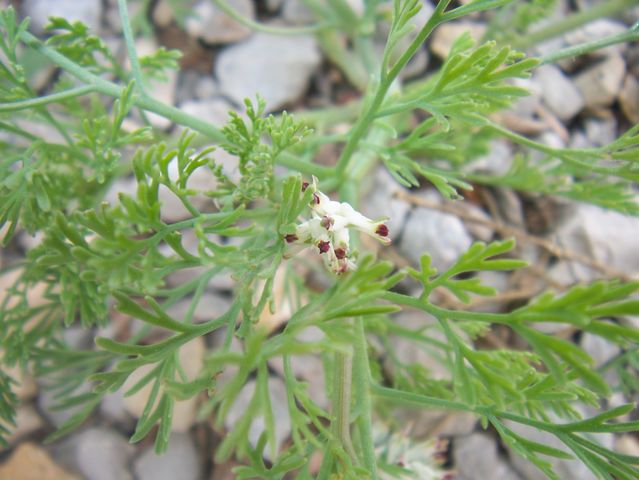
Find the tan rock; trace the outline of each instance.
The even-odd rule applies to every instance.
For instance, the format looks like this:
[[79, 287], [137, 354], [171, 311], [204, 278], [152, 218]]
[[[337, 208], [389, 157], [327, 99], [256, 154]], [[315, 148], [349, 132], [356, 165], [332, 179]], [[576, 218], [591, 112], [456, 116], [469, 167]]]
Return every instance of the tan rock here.
[[446, 23], [437, 28], [433, 34], [432, 40], [430, 48], [434, 54], [443, 59], [447, 58], [451, 48], [457, 38], [467, 31], [470, 33], [471, 37], [477, 41], [482, 37], [485, 31], [486, 27], [480, 24], [472, 22], [458, 22], [454, 23]]
[[[237, 21], [222, 11], [209, 0], [205, 0], [197, 3], [193, 8], [193, 16], [187, 18], [185, 25], [187, 33], [193, 37], [198, 38], [209, 44], [224, 44], [237, 42], [246, 38], [251, 34], [251, 29]], [[228, 4], [243, 17], [251, 19], [255, 16], [253, 3], [249, 0], [232, 0]]]
[[19, 446], [5, 463], [0, 466], [0, 480], [81, 480], [79, 476], [72, 474], [55, 464], [46, 451], [31, 443], [24, 443]]
[[615, 451], [626, 455], [639, 456], [639, 443], [636, 438], [631, 435], [626, 434], [618, 437], [615, 442]]
[[4, 367], [6, 373], [16, 382], [12, 389], [13, 391], [20, 400], [28, 400], [34, 397], [37, 393], [37, 385], [30, 373], [25, 371], [16, 365], [16, 366], [8, 368]]
[[[287, 264], [281, 264], [278, 268], [275, 275], [272, 287], [272, 304], [273, 310], [271, 310], [271, 305], [267, 304], [258, 319], [258, 324], [263, 327], [269, 332], [273, 331], [289, 320], [294, 311], [293, 299], [297, 298], [298, 294], [295, 285], [291, 282], [287, 282]], [[265, 282], [263, 280], [260, 286], [256, 290], [255, 299], [256, 303], [261, 297]], [[300, 299], [303, 305], [305, 299]]]
[[639, 123], [639, 80], [634, 76], [629, 74], [626, 77], [621, 91], [619, 97], [621, 108], [627, 119], [634, 123]]
[[152, 13], [152, 18], [154, 22], [158, 27], [165, 28], [169, 27], [174, 20], [174, 16], [173, 9], [169, 1], [165, 0], [159, 0], [155, 6]]
[[[23, 273], [23, 269], [14, 269], [0, 274], [0, 304], [3, 304], [11, 288], [15, 287], [20, 280], [20, 278]], [[37, 307], [45, 305], [49, 301], [45, 298], [45, 294], [48, 287], [46, 283], [42, 282], [30, 287], [27, 293], [27, 302], [30, 307]], [[44, 312], [28, 320], [25, 325], [25, 330], [32, 328], [45, 313]], [[20, 300], [18, 296], [12, 296], [4, 307], [7, 310], [17, 306]]]
[[574, 81], [586, 103], [587, 107], [595, 109], [611, 105], [620, 93], [626, 70], [625, 60], [619, 55], [612, 55], [605, 60], [589, 68], [577, 76]]
[[11, 432], [7, 437], [8, 444], [15, 444], [21, 439], [45, 426], [44, 421], [32, 405], [22, 405], [16, 410], [15, 425], [3, 425]]

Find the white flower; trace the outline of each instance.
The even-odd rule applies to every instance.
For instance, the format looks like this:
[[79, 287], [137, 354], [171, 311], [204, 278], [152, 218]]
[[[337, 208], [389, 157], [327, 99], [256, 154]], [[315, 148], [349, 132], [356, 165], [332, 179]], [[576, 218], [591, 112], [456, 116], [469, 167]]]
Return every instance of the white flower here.
[[350, 241], [349, 228], [354, 228], [376, 238], [385, 245], [390, 244], [388, 227], [381, 221], [374, 221], [359, 213], [348, 203], [334, 201], [317, 189], [317, 181], [314, 177], [312, 184], [304, 183], [303, 189], [312, 188], [313, 194], [310, 206], [311, 210], [311, 218], [299, 224], [294, 234], [288, 234], [284, 238], [290, 247], [286, 255], [288, 257], [309, 246], [315, 246], [322, 257], [327, 267], [336, 274], [340, 274], [355, 268], [355, 264], [350, 258]]

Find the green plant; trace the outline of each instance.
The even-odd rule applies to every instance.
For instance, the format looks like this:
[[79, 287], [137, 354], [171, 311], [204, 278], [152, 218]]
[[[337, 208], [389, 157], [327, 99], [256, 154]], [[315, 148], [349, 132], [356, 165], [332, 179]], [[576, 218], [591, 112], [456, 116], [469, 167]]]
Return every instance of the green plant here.
[[[579, 150], [551, 148], [504, 129], [489, 117], [527, 93], [509, 80], [527, 77], [538, 63], [497, 40], [476, 45], [467, 34], [459, 38], [435, 75], [400, 88], [397, 76], [437, 26], [472, 13], [507, 7], [511, 0], [474, 0], [453, 8], [449, 0], [440, 0], [428, 22], [403, 46], [421, 4], [416, 0], [394, 0], [389, 11], [378, 1], [366, 2], [363, 14], [357, 16], [345, 1], [305, 2], [320, 20], [313, 28], [330, 59], [341, 67], [354, 85], [366, 87], [351, 130], [337, 140], [343, 147], [336, 165], [327, 167], [311, 161], [320, 145], [330, 141], [320, 115], [314, 120], [314, 132], [287, 114], [263, 116], [264, 102], [246, 101], [246, 118], [234, 113], [222, 129], [150, 98], [145, 88], [148, 78], [176, 65], [177, 54], [161, 50], [151, 57], [137, 58], [125, 0], [118, 0], [132, 72], [120, 66], [106, 44], [81, 25], [53, 18], [53, 34], [45, 43], [31, 34], [9, 7], [0, 15], [2, 159], [0, 163], [0, 220], [6, 246], [20, 229], [43, 239], [17, 266], [18, 278], [3, 300], [0, 339], [3, 364], [29, 366], [56, 388], [60, 407], [82, 406], [50, 439], [66, 435], [86, 420], [105, 394], [117, 390], [142, 366], [150, 370], [126, 392], [130, 395], [149, 385], [150, 394], [131, 441], [139, 441], [154, 431], [157, 452], [167, 448], [174, 404], [178, 400], [206, 395], [201, 411], [220, 427], [249, 378], [256, 378], [249, 410], [264, 419], [264, 432], [255, 446], [248, 440], [252, 417], [245, 414], [215, 452], [219, 461], [235, 455], [249, 463], [237, 470], [238, 478], [407, 478], [419, 478], [413, 448], [401, 447], [412, 459], [402, 468], [389, 445], [398, 439], [387, 435], [385, 447], [376, 442], [372, 421], [401, 403], [473, 413], [497, 431], [505, 443], [537, 465], [550, 478], [558, 478], [547, 457], [579, 458], [600, 478], [637, 479], [639, 459], [600, 447], [591, 433], [636, 431], [639, 423], [615, 421], [635, 408], [628, 404], [582, 420], [573, 405], [579, 401], [596, 407], [611, 390], [584, 351], [569, 341], [533, 328], [535, 322], [561, 323], [636, 350], [639, 331], [607, 319], [639, 313], [636, 282], [599, 281], [558, 294], [548, 292], [506, 313], [482, 313], [437, 306], [433, 292], [446, 290], [461, 301], [497, 294], [474, 274], [483, 271], [520, 269], [525, 263], [511, 257], [513, 240], [475, 244], [446, 271], [438, 272], [425, 251], [419, 268], [399, 269], [369, 253], [348, 227], [357, 227], [385, 241], [388, 232], [382, 220], [370, 221], [356, 212], [362, 181], [381, 161], [400, 184], [417, 187], [424, 178], [448, 198], [454, 198], [473, 181], [587, 201], [631, 214], [639, 214], [634, 194], [639, 150], [639, 125], [605, 147]], [[452, 373], [449, 381], [435, 382], [422, 368], [397, 364], [392, 378], [384, 378], [378, 355], [369, 340], [393, 332], [435, 351]], [[501, 178], [468, 173], [465, 166], [496, 136], [544, 153], [543, 159], [522, 155]], [[113, 309], [141, 321], [145, 327], [124, 341], [98, 336], [94, 350], [78, 351], [67, 346], [61, 333], [76, 322], [87, 328], [107, 325]], [[291, 446], [279, 453], [269, 390], [268, 361], [282, 358], [291, 427]], [[235, 282], [233, 301], [227, 313], [202, 323], [194, 322], [194, 312], [210, 279], [229, 273]], [[292, 364], [304, 353], [324, 358], [331, 409], [322, 408], [293, 373]], [[188, 379], [176, 354], [182, 345], [218, 330], [225, 334], [222, 348], [209, 352], [196, 378]], [[314, 247], [312, 255], [328, 257], [328, 286], [321, 290], [305, 284], [294, 268], [305, 261], [291, 255], [295, 245]], [[154, 112], [194, 132], [163, 140], [147, 127], [126, 131], [123, 121], [133, 112]], [[50, 94], [37, 95], [21, 60], [28, 52], [54, 64], [62, 71]], [[496, 324], [508, 328], [528, 343], [527, 351], [480, 349], [472, 342]], [[434, 317], [446, 340], [434, 342], [427, 329], [400, 330], [391, 315], [401, 309], [414, 309]], [[258, 319], [278, 307], [274, 276], [284, 270], [284, 296], [295, 308], [282, 331], [269, 332]], [[558, 449], [526, 439], [508, 427], [508, 420], [556, 435], [566, 448]], [[102, 202], [109, 184], [132, 172], [138, 185], [135, 195], [121, 195], [114, 205]], [[168, 189], [190, 214], [186, 220], [166, 222], [159, 198], [160, 188]], [[10, 424], [17, 406], [10, 377], [3, 372], [0, 378], [0, 417]], [[388, 20], [390, 31], [382, 59], [373, 61], [371, 37], [377, 21]], [[240, 178], [232, 179], [216, 159], [216, 147], [237, 156]], [[190, 188], [189, 178], [199, 170], [209, 171], [216, 180], [206, 191]], [[167, 286], [168, 275], [195, 266], [200, 273], [181, 285]], [[59, 140], [42, 139], [29, 131], [32, 122], [48, 124], [59, 133]], [[169, 316], [167, 309], [185, 298], [191, 303], [183, 319]], [[320, 471], [311, 473], [308, 460], [315, 451], [323, 453]], [[324, 334], [313, 343], [298, 340], [312, 326]], [[231, 367], [237, 370], [231, 381], [217, 385], [218, 374]], [[418, 111], [424, 120], [409, 130], [405, 115]], [[197, 252], [188, 251], [182, 240], [187, 233], [197, 238]], [[405, 293], [402, 280], [422, 289], [416, 297]], [[321, 192], [337, 191], [343, 203], [333, 202]], [[34, 305], [30, 291], [43, 289], [43, 298]], [[153, 328], [164, 333], [159, 341], [148, 335]], [[277, 165], [288, 168], [284, 176], [275, 175]], [[525, 31], [529, 25], [522, 19], [516, 27]], [[233, 350], [234, 337], [243, 347]], [[565, 420], [553, 422], [551, 412]]]

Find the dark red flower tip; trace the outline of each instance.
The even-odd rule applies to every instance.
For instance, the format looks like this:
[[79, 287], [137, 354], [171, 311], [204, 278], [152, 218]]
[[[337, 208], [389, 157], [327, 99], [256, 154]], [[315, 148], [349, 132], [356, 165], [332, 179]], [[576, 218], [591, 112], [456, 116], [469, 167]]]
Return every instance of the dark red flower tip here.
[[317, 244], [319, 251], [319, 253], [322, 254], [328, 252], [330, 248], [330, 243], [327, 241], [321, 241]]
[[284, 236], [286, 243], [292, 243], [298, 240], [298, 236], [295, 234], [288, 234]]
[[334, 219], [328, 216], [324, 216], [321, 220], [321, 226], [328, 230], [332, 227], [334, 223]]
[[310, 185], [309, 182], [305, 181], [304, 181], [301, 188], [302, 192], [305, 192], [309, 185]]
[[388, 227], [384, 224], [380, 224], [377, 228], [376, 230], [376, 234], [382, 237], [386, 237], [389, 235], [389, 231]]
[[320, 202], [320, 196], [315, 193], [313, 193], [313, 204], [314, 202], [317, 206]]
[[346, 251], [345, 249], [340, 247], [334, 250], [335, 256], [340, 260], [345, 258], [346, 256]]

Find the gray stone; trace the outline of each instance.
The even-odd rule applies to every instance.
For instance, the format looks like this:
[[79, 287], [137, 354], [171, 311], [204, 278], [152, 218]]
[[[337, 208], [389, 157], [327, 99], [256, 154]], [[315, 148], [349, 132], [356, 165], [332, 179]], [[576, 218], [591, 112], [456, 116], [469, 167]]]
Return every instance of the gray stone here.
[[[225, 420], [225, 425], [227, 429], [232, 430], [234, 426], [240, 419], [246, 415], [251, 415], [252, 418], [248, 436], [250, 441], [253, 446], [257, 445], [258, 440], [265, 428], [265, 422], [263, 414], [258, 415], [248, 410], [249, 405], [256, 389], [256, 380], [250, 380], [245, 385], [231, 407]], [[288, 409], [288, 403], [285, 385], [283, 381], [277, 378], [271, 377], [268, 383], [268, 388], [275, 424], [276, 451], [278, 451], [283, 443], [290, 434], [291, 427]], [[271, 457], [270, 447], [267, 447], [264, 452], [265, 458], [270, 459]]]
[[[219, 317], [228, 311], [231, 305], [231, 298], [210, 291], [206, 291], [201, 298], [194, 310], [193, 319], [195, 323], [202, 323]], [[181, 322], [187, 314], [191, 304], [191, 299], [187, 298], [176, 303], [167, 309], [167, 313], [173, 318]]]
[[[489, 270], [477, 272], [477, 276], [483, 285], [494, 288], [499, 294], [507, 291], [509, 286], [510, 274], [506, 272]], [[485, 312], [498, 312], [503, 306], [503, 302], [498, 300], [497, 301], [493, 300], [489, 297], [478, 297], [473, 303], [473, 310]]]
[[[521, 478], [506, 461], [499, 456], [497, 449], [497, 445], [493, 439], [487, 435], [480, 433], [474, 433], [466, 437], [455, 439], [453, 445], [454, 450], [453, 457], [458, 480], [484, 480], [488, 479], [511, 480], [521, 480]], [[580, 478], [578, 477], [564, 477], [567, 478]]]
[[[38, 409], [44, 414], [45, 418], [58, 428], [61, 426], [75, 414], [82, 410], [83, 405], [73, 406], [60, 410], [55, 408], [61, 402], [56, 396], [58, 391], [48, 388], [43, 382], [40, 386], [40, 392], [37, 399]], [[81, 394], [90, 392], [90, 387], [84, 382], [73, 394]]]
[[500, 176], [507, 173], [511, 166], [514, 154], [512, 144], [502, 139], [495, 139], [490, 142], [489, 151], [486, 155], [476, 158], [469, 167], [472, 172], [489, 173], [496, 176]]
[[[439, 380], [450, 379], [450, 371], [442, 361], [440, 350], [428, 343], [404, 336], [392, 335], [391, 342], [397, 359], [406, 365], [415, 363], [427, 369], [431, 373], [431, 378]], [[435, 318], [422, 312], [413, 311], [399, 312], [393, 319], [394, 324], [420, 333], [431, 339], [442, 342], [446, 342], [445, 336], [439, 328]], [[388, 366], [392, 366], [392, 361]]]
[[[327, 408], [329, 403], [326, 394], [326, 388], [323, 363], [319, 355], [297, 355], [291, 358], [291, 368], [296, 378], [301, 381], [308, 382], [307, 390], [310, 396], [316, 404], [323, 408]], [[302, 343], [309, 342], [319, 342], [325, 334], [317, 327], [309, 327], [301, 331], [297, 336], [297, 340]], [[281, 355], [273, 358], [268, 362], [270, 366], [284, 378], [284, 364]]]
[[118, 390], [118, 391], [105, 395], [100, 404], [100, 413], [106, 418], [120, 425], [129, 427], [129, 428], [133, 427], [135, 423], [133, 417], [127, 412], [124, 401], [124, 394], [122, 390]]
[[213, 99], [199, 100], [188, 100], [180, 104], [180, 109], [189, 114], [218, 127], [220, 127], [226, 123], [229, 117], [229, 111], [233, 109], [229, 103], [223, 99], [219, 98], [211, 98]]
[[[188, 34], [205, 42], [211, 44], [224, 44], [237, 42], [246, 38], [251, 34], [251, 29], [235, 20], [221, 10], [209, 0], [201, 0], [196, 3], [192, 10], [192, 15], [186, 19], [185, 27]], [[231, 0], [227, 3], [242, 16], [246, 18], [253, 19], [255, 15], [253, 3], [251, 0]]]
[[[460, 219], [452, 215], [422, 207], [418, 207], [412, 211], [406, 223], [399, 247], [400, 251], [415, 265], [419, 265], [420, 258], [425, 252], [432, 256], [432, 265], [440, 271], [444, 270], [452, 265], [456, 261], [460, 254], [464, 253], [472, 244], [472, 240]], [[439, 194], [432, 191], [425, 194], [431, 200], [440, 200]]]
[[114, 181], [109, 187], [104, 197], [104, 201], [108, 203], [113, 207], [119, 203], [119, 195], [122, 194], [135, 198], [137, 190], [137, 182], [134, 176], [129, 176], [127, 177], [121, 177]]
[[[193, 267], [189, 268], [181, 269], [171, 273], [166, 278], [168, 286], [179, 286], [191, 280], [197, 276], [204, 274], [208, 269], [204, 267]], [[214, 276], [208, 283], [208, 288], [214, 290], [229, 291], [233, 289], [236, 284], [228, 270], [224, 270], [224, 271]]]
[[361, 203], [361, 209], [362, 213], [372, 219], [387, 217], [388, 221], [386, 223], [389, 228], [389, 236], [394, 242], [400, 236], [405, 224], [406, 217], [410, 209], [409, 205], [404, 201], [395, 198], [395, 192], [401, 190], [405, 191], [405, 188], [398, 184], [396, 180], [390, 175], [385, 167], [379, 167], [373, 176], [373, 180], [368, 193], [365, 198]]
[[527, 90], [530, 94], [516, 99], [508, 110], [501, 112], [500, 116], [503, 120], [504, 125], [514, 131], [528, 135], [535, 135], [547, 128], [545, 120], [539, 118], [539, 113], [542, 109], [542, 90], [540, 85], [532, 78], [515, 78], [510, 81], [513, 85]]
[[91, 348], [94, 344], [94, 333], [89, 329], [78, 326], [72, 326], [63, 330], [62, 335], [67, 346], [74, 350], [86, 350]]
[[31, 18], [30, 28], [37, 33], [44, 33], [44, 28], [48, 23], [48, 18], [52, 16], [64, 18], [71, 22], [80, 21], [89, 27], [93, 33], [98, 33], [100, 25], [100, 19], [102, 11], [102, 0], [85, 0], [81, 1], [73, 0], [26, 0], [22, 3], [25, 14]]
[[621, 90], [626, 71], [626, 67], [624, 59], [619, 54], [613, 54], [601, 62], [589, 68], [575, 77], [574, 83], [581, 93], [585, 101], [587, 107], [595, 109], [608, 106], [612, 104], [618, 96]]
[[202, 471], [201, 464], [196, 447], [191, 437], [187, 434], [171, 434], [167, 451], [161, 455], [156, 454], [151, 446], [135, 461], [134, 470], [138, 480], [198, 480], [202, 478]]
[[[569, 4], [568, 0], [560, 0], [555, 2], [556, 4], [554, 10], [545, 18], [535, 23], [532, 27], [533, 30], [537, 30], [559, 21], [563, 21], [567, 15], [571, 12], [572, 8]], [[557, 36], [536, 44], [532, 49], [539, 57], [558, 51], [566, 47], [564, 36]]]
[[564, 121], [570, 120], [582, 110], [586, 104], [580, 91], [562, 71], [556, 66], [550, 64], [539, 67], [536, 71], [534, 77], [535, 82], [539, 84], [541, 88], [542, 99], [546, 106], [560, 119]]
[[491, 220], [490, 216], [481, 208], [475, 204], [468, 202], [464, 206], [465, 213], [469, 215], [469, 218], [476, 219], [477, 221], [468, 220], [464, 219], [464, 223], [468, 231], [475, 240], [481, 241], [488, 243], [492, 240], [495, 232], [491, 226], [482, 222], [490, 222]]
[[[219, 87], [215, 79], [209, 76], [202, 76], [197, 79], [195, 86], [195, 95], [197, 99], [211, 99], [219, 93]], [[226, 119], [224, 120], [228, 119], [228, 114]]]
[[[639, 252], [637, 251], [635, 239], [639, 237], [639, 218], [625, 215], [593, 205], [581, 204], [575, 204], [573, 214], [560, 225], [554, 236], [555, 242], [564, 248], [587, 256], [614, 270], [621, 271], [633, 277], [639, 269]], [[598, 273], [588, 267], [576, 262], [561, 262], [565, 266], [554, 268], [550, 273], [553, 278], [568, 283], [573, 283], [577, 281], [589, 281], [597, 278]]]
[[587, 332], [583, 334], [580, 342], [581, 346], [594, 360], [594, 367], [598, 368], [621, 353], [621, 350], [619, 346], [599, 336]]
[[[564, 37], [567, 46], [573, 46], [595, 41], [625, 32], [629, 29], [624, 23], [606, 18], [599, 18], [581, 27], [566, 34]], [[619, 43], [605, 48], [596, 50], [590, 54], [594, 56], [607, 56], [621, 53], [627, 49], [627, 43]]]
[[613, 142], [617, 137], [617, 120], [612, 116], [605, 118], [589, 118], [584, 122], [586, 136], [592, 147], [600, 147], [605, 146]]
[[311, 24], [315, 19], [313, 14], [305, 4], [300, 0], [275, 0], [280, 3], [282, 10], [281, 15], [286, 22], [295, 25]]
[[70, 437], [61, 444], [54, 447], [54, 457], [59, 459], [61, 463], [81, 473], [86, 480], [132, 480], [133, 478], [128, 466], [135, 449], [122, 435], [108, 428], [91, 428]]
[[221, 52], [216, 65], [216, 71], [222, 92], [238, 104], [242, 104], [245, 98], [255, 99], [257, 93], [265, 99], [267, 112], [276, 110], [298, 99], [306, 91], [311, 75], [320, 63], [321, 57], [315, 38], [306, 36], [287, 37], [256, 33], [244, 42], [230, 47]]
[[270, 12], [274, 12], [278, 11], [282, 7], [285, 2], [285, 0], [265, 0], [264, 3], [265, 8]]

